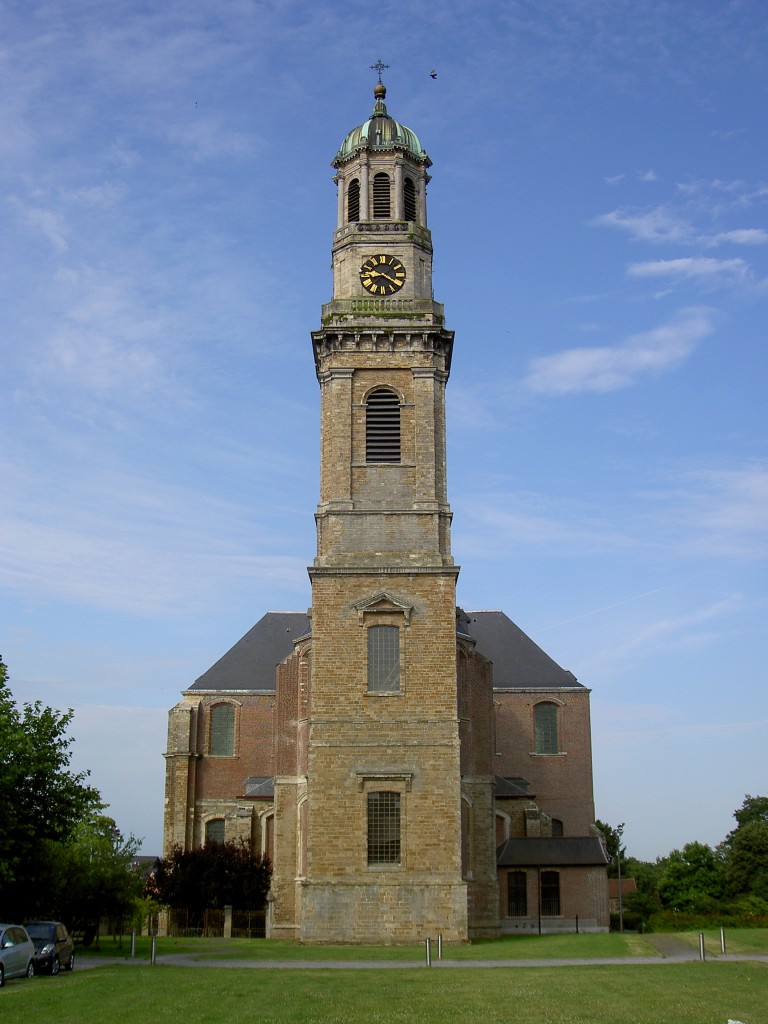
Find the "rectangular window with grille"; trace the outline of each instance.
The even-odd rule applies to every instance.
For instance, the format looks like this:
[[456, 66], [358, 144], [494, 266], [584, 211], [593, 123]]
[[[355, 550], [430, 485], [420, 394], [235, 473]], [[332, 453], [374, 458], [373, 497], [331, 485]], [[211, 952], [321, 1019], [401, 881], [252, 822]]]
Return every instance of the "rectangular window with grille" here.
[[378, 791], [367, 794], [367, 856], [369, 865], [384, 864], [400, 864], [400, 793], [390, 791]]
[[543, 916], [559, 916], [561, 912], [560, 907], [560, 879], [559, 872], [555, 871], [543, 871], [541, 874], [541, 912]]
[[368, 628], [368, 692], [397, 692], [400, 688], [400, 651], [399, 644], [400, 632], [397, 627], [383, 626], [373, 626]]
[[527, 879], [526, 872], [522, 871], [512, 871], [508, 873], [508, 916], [513, 917], [526, 917], [528, 912], [527, 909]]

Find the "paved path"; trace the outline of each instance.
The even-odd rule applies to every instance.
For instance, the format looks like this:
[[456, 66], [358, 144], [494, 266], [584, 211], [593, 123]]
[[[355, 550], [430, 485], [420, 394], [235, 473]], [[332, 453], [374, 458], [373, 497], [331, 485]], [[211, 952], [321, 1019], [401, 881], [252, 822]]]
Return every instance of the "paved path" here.
[[[425, 961], [395, 961], [373, 960], [360, 961], [328, 960], [296, 960], [206, 959], [187, 954], [174, 954], [157, 957], [157, 964], [183, 966], [246, 969], [288, 969], [299, 970], [340, 969], [363, 970], [425, 968]], [[501, 960], [432, 960], [432, 967], [437, 969], [458, 968], [525, 968], [599, 966], [660, 965], [699, 961], [698, 952], [678, 941], [678, 948], [656, 956], [583, 959]], [[90, 958], [82, 956], [77, 959], [76, 969], [87, 969], [116, 964], [139, 966], [150, 966], [147, 960], [120, 958]], [[762, 962], [768, 964], [768, 955], [727, 955], [707, 958], [708, 962]]]

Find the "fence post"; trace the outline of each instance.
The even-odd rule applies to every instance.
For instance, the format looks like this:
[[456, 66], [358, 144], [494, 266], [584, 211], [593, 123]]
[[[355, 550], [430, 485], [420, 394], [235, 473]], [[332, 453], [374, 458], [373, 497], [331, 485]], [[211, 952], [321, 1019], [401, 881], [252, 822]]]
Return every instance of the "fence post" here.
[[233, 909], [231, 905], [226, 905], [224, 909], [223, 938], [232, 938], [232, 919]]

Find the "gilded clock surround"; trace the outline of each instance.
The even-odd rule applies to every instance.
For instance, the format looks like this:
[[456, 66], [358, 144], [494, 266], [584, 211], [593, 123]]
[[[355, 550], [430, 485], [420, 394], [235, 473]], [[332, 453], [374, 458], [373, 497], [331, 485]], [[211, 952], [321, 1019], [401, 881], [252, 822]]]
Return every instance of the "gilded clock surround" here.
[[393, 294], [402, 288], [406, 279], [406, 270], [401, 261], [395, 256], [383, 254], [376, 254], [368, 258], [362, 265], [360, 269], [360, 280], [362, 285], [370, 294], [384, 296]]

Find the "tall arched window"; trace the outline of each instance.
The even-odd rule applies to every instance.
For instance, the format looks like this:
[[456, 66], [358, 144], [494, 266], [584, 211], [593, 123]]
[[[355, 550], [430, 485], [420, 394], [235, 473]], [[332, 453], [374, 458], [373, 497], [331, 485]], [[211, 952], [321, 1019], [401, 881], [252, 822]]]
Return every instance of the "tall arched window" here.
[[366, 462], [371, 463], [381, 462], [388, 463], [399, 463], [401, 459], [400, 405], [398, 395], [387, 388], [377, 388], [369, 394], [366, 404]]
[[356, 178], [350, 182], [347, 193], [347, 220], [352, 223], [360, 220], [360, 181]]
[[416, 189], [413, 181], [410, 177], [406, 177], [404, 181], [403, 192], [404, 214], [405, 220], [410, 221], [417, 221]]
[[390, 178], [385, 172], [378, 172], [373, 179], [373, 212], [374, 218], [386, 218], [390, 217], [391, 198], [390, 197]]
[[400, 820], [400, 793], [389, 791], [368, 792], [367, 799], [367, 857], [369, 865], [384, 864], [400, 864], [401, 831]]
[[234, 756], [235, 724], [235, 708], [230, 704], [215, 704], [210, 711], [209, 754], [216, 756]]
[[400, 691], [400, 665], [399, 628], [395, 626], [370, 626], [367, 631], [368, 651], [368, 662], [367, 675], [369, 692], [381, 692], [390, 693]]
[[536, 705], [534, 711], [535, 739], [535, 753], [540, 754], [555, 754], [559, 752], [558, 729], [558, 706], [551, 702], [543, 702]]

